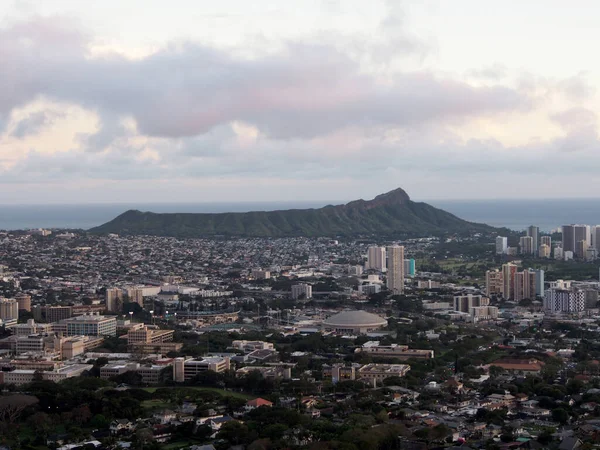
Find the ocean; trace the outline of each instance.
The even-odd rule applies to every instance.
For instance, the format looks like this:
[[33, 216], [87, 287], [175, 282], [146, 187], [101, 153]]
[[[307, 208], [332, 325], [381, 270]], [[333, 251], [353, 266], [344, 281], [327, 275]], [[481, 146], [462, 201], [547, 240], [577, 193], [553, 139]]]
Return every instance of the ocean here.
[[[79, 204], [13, 205], [0, 205], [0, 229], [8, 230], [38, 228], [77, 228], [86, 229], [102, 224], [130, 209], [135, 209], [160, 213], [177, 212], [216, 212], [229, 212], [264, 211], [279, 209], [308, 208], [317, 208], [329, 204], [340, 204], [344, 201], [315, 202], [259, 202], [217, 203], [177, 203]], [[549, 232], [564, 224], [579, 223], [592, 225], [600, 224], [600, 199], [563, 199], [501, 200], [424, 200], [432, 205], [450, 212], [466, 220], [484, 223], [497, 227], [505, 227], [518, 231], [524, 230], [528, 225], [538, 225], [542, 231]]]

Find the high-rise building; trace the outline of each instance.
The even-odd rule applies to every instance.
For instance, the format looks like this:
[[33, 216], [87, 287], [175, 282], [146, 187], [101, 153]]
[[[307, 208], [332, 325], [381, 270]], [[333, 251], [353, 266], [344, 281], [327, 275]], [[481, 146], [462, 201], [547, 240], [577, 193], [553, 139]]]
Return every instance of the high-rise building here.
[[574, 234], [575, 243], [582, 241], [585, 241], [588, 247], [590, 246], [591, 240], [591, 233], [590, 226], [586, 225], [575, 225]]
[[496, 236], [496, 254], [506, 254], [508, 249], [508, 244], [507, 237], [500, 236]]
[[543, 245], [540, 245], [538, 253], [540, 258], [550, 258], [551, 252], [551, 248], [547, 245], [545, 244], [541, 244]]
[[520, 272], [516, 272], [514, 282], [514, 295], [511, 299], [518, 302], [525, 299], [530, 299], [532, 300], [536, 298], [536, 275], [535, 271], [530, 269]]
[[540, 269], [536, 269], [538, 270], [535, 270], [535, 294], [540, 297], [544, 297], [544, 285], [545, 281], [544, 270]]
[[533, 253], [537, 254], [539, 243], [538, 236], [539, 238], [539, 227], [535, 226], [532, 225], [527, 228], [527, 236], [532, 238], [533, 242], [532, 241]]
[[394, 245], [387, 248], [388, 261], [387, 284], [388, 289], [395, 294], [402, 294], [404, 291], [404, 247], [402, 246]]
[[413, 259], [405, 259], [404, 262], [404, 272], [407, 277], [414, 277], [416, 273], [416, 269], [415, 260]]
[[585, 307], [586, 299], [585, 291], [577, 288], [559, 289], [561, 288], [550, 288], [545, 292], [544, 301], [544, 308], [546, 312], [551, 314], [558, 313], [578, 313], [584, 311]]
[[293, 300], [302, 299], [308, 299], [312, 298], [312, 286], [308, 284], [303, 283], [294, 285], [291, 287], [291, 295]]
[[129, 303], [136, 303], [141, 307], [143, 308], [144, 304], [144, 293], [143, 289], [139, 288], [128, 288], [127, 291], [127, 295]]
[[118, 288], [114, 288], [110, 289], [106, 289], [105, 297], [106, 309], [109, 312], [118, 312], [121, 310], [122, 306], [123, 291]]
[[496, 295], [497, 296], [503, 296], [503, 279], [502, 272], [496, 269], [497, 270], [488, 270], [486, 273], [486, 296], [488, 297]]
[[515, 291], [515, 276], [517, 272], [517, 265], [510, 263], [502, 265], [502, 269], [503, 287], [502, 294], [504, 299], [513, 299]]
[[594, 247], [600, 252], [600, 225], [596, 225], [594, 228], [594, 240], [593, 238], [594, 243]]
[[576, 242], [575, 250], [574, 255], [577, 258], [581, 259], [585, 259], [586, 258], [586, 254], [589, 246], [587, 241], [585, 240], [581, 240]]
[[467, 294], [462, 296], [454, 296], [454, 311], [456, 311], [470, 314], [473, 307], [485, 306], [489, 305], [489, 298], [478, 295]]
[[524, 236], [520, 238], [520, 244], [519, 242], [520, 252], [522, 254], [534, 254], [535, 247], [534, 246], [534, 241], [533, 237], [529, 236]]
[[385, 247], [372, 246], [368, 248], [366, 270], [376, 270], [382, 272], [386, 272], [386, 251]]
[[586, 261], [595, 261], [598, 257], [598, 251], [597, 249], [593, 247], [590, 247], [586, 249], [586, 253], [585, 257]]
[[574, 252], [575, 248], [575, 225], [562, 225], [562, 246], [563, 252], [570, 251]]
[[540, 245], [546, 245], [551, 248], [552, 248], [552, 237], [548, 235], [544, 235], [546, 236], [541, 236], [540, 241]]
[[23, 293], [18, 294], [14, 297], [18, 304], [18, 308], [19, 310], [23, 310], [29, 312], [31, 312], [31, 296], [28, 295]]
[[19, 319], [17, 318], [19, 317], [18, 312], [19, 310], [17, 300], [13, 299], [0, 298], [0, 319], [4, 321]]

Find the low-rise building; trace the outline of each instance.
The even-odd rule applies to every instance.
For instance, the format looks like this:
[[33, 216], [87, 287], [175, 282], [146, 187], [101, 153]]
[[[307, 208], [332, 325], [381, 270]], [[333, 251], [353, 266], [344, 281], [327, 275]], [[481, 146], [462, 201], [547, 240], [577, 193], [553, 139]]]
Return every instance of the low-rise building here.
[[173, 381], [180, 382], [188, 381], [194, 378], [198, 374], [210, 370], [218, 373], [230, 370], [230, 359], [227, 357], [208, 357], [196, 359], [186, 359], [181, 357], [175, 359], [173, 363]]
[[382, 346], [379, 341], [367, 341], [361, 348], [357, 348], [355, 352], [360, 352], [376, 356], [394, 358], [404, 360], [413, 358], [416, 359], [432, 359], [434, 356], [434, 351], [426, 349], [423, 350], [419, 349], [410, 349], [405, 345], [392, 344], [388, 346]]

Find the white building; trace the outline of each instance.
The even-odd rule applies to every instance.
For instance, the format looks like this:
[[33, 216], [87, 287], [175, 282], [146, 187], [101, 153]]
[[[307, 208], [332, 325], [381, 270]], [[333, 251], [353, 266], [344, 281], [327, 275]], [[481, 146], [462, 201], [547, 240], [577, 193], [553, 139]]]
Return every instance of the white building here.
[[565, 289], [551, 288], [545, 291], [544, 302], [544, 308], [546, 312], [551, 314], [562, 313], [576, 313], [584, 311], [585, 307], [585, 291], [575, 288]]
[[496, 254], [506, 254], [508, 249], [507, 237], [499, 236], [497, 237], [496, 238]]
[[293, 300], [302, 299], [308, 299], [312, 298], [312, 286], [308, 284], [303, 283], [301, 284], [291, 286], [291, 295]]

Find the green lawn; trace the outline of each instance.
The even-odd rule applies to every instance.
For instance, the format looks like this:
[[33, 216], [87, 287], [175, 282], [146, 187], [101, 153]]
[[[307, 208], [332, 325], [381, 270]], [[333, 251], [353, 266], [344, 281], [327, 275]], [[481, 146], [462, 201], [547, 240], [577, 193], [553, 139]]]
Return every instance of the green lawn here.
[[[181, 388], [191, 389], [204, 392], [210, 392], [219, 394], [223, 396], [233, 397], [245, 400], [256, 398], [258, 396], [255, 396], [238, 392], [223, 389], [207, 387], [189, 386], [181, 386]], [[147, 387], [142, 389], [150, 393], [154, 393], [159, 388], [153, 387]], [[179, 387], [177, 386], [168, 388], [176, 389]]]

